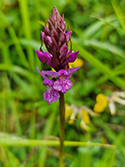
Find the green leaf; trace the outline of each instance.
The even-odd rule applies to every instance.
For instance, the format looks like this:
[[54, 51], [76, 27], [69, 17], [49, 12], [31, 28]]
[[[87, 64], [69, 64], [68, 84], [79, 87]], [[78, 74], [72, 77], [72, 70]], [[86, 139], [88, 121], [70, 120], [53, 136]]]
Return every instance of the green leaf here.
[[[30, 41], [32, 39], [31, 32], [30, 20], [29, 16], [28, 5], [28, 1], [26, 0], [25, 1], [19, 0], [19, 2], [20, 10], [23, 22], [24, 33], [26, 37], [26, 39]], [[34, 55], [32, 47], [29, 45], [27, 47], [28, 56], [28, 60], [30, 64], [30, 66], [33, 70], [34, 66]]]
[[119, 20], [123, 29], [123, 30], [125, 34], [125, 12], [122, 7], [121, 5], [120, 7], [120, 2], [117, 0], [112, 0], [112, 5]]
[[91, 39], [93, 40], [84, 40], [83, 43], [88, 46], [91, 46], [99, 48], [113, 53], [114, 55], [118, 55], [119, 56], [123, 59], [125, 60], [125, 51], [122, 49], [106, 41], [107, 42], [101, 42], [95, 39]]

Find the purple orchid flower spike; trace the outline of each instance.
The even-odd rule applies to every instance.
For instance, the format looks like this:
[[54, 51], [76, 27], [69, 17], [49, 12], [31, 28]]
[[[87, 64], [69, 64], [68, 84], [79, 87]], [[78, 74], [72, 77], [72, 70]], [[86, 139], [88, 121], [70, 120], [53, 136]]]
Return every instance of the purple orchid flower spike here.
[[[73, 84], [69, 79], [73, 73], [79, 69], [79, 67], [75, 68], [69, 68], [69, 63], [71, 63], [75, 61], [79, 52], [80, 51], [73, 52], [72, 48], [71, 37], [72, 31], [69, 31], [69, 27], [68, 26], [66, 30], [66, 24], [64, 20], [64, 15], [61, 16], [58, 11], [56, 7], [54, 5], [54, 9], [51, 11], [50, 16], [48, 20], [48, 27], [47, 25], [47, 21], [45, 21], [44, 31], [41, 31], [42, 42], [46, 45], [47, 52], [42, 49], [43, 44], [41, 44], [40, 50], [41, 51], [35, 50], [37, 54], [40, 61], [54, 68], [56, 72], [52, 71], [42, 71], [41, 73], [37, 67], [37, 70], [40, 74], [44, 80], [43, 85], [47, 86], [47, 89], [44, 94], [44, 100], [47, 100], [48, 104], [59, 99], [60, 97], [60, 93], [61, 93], [65, 94], [73, 85]], [[47, 76], [52, 77], [52, 79], [48, 79]], [[69, 43], [70, 45], [67, 44]]]
[[[43, 83], [47, 88], [43, 95], [45, 100], [47, 101], [50, 106], [50, 102], [57, 101], [59, 98], [59, 103], [60, 123], [60, 137], [59, 166], [63, 166], [64, 151], [63, 146], [64, 140], [64, 136], [65, 112], [65, 108], [64, 95], [73, 85], [73, 84], [69, 79], [73, 73], [79, 69], [81, 67], [73, 68], [69, 68], [69, 63], [71, 63], [75, 61], [77, 57], [79, 51], [73, 52], [72, 48], [71, 37], [72, 31], [69, 31], [69, 27], [66, 28], [66, 24], [64, 20], [64, 15], [61, 16], [58, 11], [56, 7], [54, 6], [53, 10], [51, 11], [50, 16], [48, 20], [48, 27], [47, 25], [47, 21], [45, 21], [44, 31], [41, 31], [42, 42], [41, 44], [40, 51], [36, 50], [35, 50], [37, 54], [40, 61], [44, 63], [45, 63], [44, 69], [41, 73], [37, 66], [37, 70], [40, 74], [44, 80]], [[46, 67], [48, 68], [47, 65], [53, 67], [56, 72], [52, 71], [45, 71]], [[47, 52], [43, 51], [42, 47], [44, 42], [44, 44], [47, 50]], [[48, 79], [47, 76], [52, 77], [52, 79]]]
[[54, 81], [50, 79], [47, 78], [44, 74], [45, 73], [40, 72], [40, 71], [37, 66], [37, 70], [40, 74], [44, 80], [43, 83], [43, 85], [47, 86], [47, 89], [43, 95], [44, 96], [44, 100], [46, 100], [50, 106], [51, 101], [52, 102], [57, 101], [60, 97], [59, 92], [54, 89], [53, 88]]

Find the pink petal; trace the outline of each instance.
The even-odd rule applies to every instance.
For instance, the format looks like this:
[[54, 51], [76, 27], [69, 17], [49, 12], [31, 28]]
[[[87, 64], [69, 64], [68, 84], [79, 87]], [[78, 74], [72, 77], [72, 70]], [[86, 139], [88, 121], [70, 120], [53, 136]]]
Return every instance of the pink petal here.
[[57, 77], [57, 72], [51, 71], [42, 71], [42, 73], [48, 76], [53, 77]]
[[44, 100], [47, 100], [48, 104], [50, 105], [51, 102], [57, 101], [60, 97], [59, 92], [55, 90], [50, 86], [47, 86], [47, 89], [43, 95], [44, 96]]
[[80, 68], [80, 66], [79, 66], [75, 68], [71, 68], [67, 69], [68, 74], [67, 79], [71, 77], [72, 74]]
[[62, 69], [58, 71], [57, 74], [57, 78], [61, 77], [62, 76], [67, 77], [68, 76], [68, 72], [66, 70]]
[[60, 50], [60, 54], [63, 55], [67, 55], [68, 49], [69, 48], [65, 45], [61, 47]]
[[52, 55], [47, 52], [43, 51], [43, 52], [36, 50], [35, 50], [37, 54], [39, 59], [41, 62], [49, 64], [51, 61]]
[[74, 62], [76, 59], [79, 52], [80, 51], [75, 51], [77, 52], [74, 52], [70, 54], [69, 53], [68, 61], [70, 62]]
[[68, 31], [70, 32], [66, 33], [66, 38], [68, 43], [70, 40], [70, 36], [71, 38], [72, 31]]
[[58, 80], [54, 82], [53, 88], [58, 91], [61, 91], [62, 93], [66, 93], [73, 85], [71, 81], [67, 79], [62, 79], [64, 80], [59, 79]]

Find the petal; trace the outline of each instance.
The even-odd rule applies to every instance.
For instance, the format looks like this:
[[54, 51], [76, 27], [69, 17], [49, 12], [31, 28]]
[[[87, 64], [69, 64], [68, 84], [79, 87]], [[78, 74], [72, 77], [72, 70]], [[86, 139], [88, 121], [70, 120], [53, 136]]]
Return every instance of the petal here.
[[78, 58], [75, 59], [77, 60], [73, 61], [75, 62], [69, 63], [69, 67], [70, 65], [73, 69], [73, 66], [75, 68], [79, 66], [81, 66], [79, 67], [83, 66], [84, 62], [82, 59]]
[[111, 113], [111, 115], [115, 115], [116, 111], [116, 107], [114, 102], [112, 101], [110, 101], [108, 105]]
[[108, 103], [108, 101], [105, 95], [101, 93], [97, 95], [96, 99], [97, 103], [98, 103], [105, 108], [107, 107]]
[[68, 72], [66, 70], [62, 69], [58, 71], [57, 74], [57, 78], [61, 77], [62, 75], [66, 77], [68, 76]]
[[61, 23], [60, 28], [61, 26], [62, 31], [65, 31], [66, 27], [66, 25], [65, 21], [62, 20]]
[[98, 113], [100, 113], [104, 111], [105, 109], [105, 107], [99, 103], [96, 103], [94, 106], [94, 111]]
[[66, 33], [66, 38], [68, 43], [70, 40], [70, 36], [71, 38], [72, 31], [70, 31]]
[[53, 86], [54, 81], [50, 79], [46, 78], [43, 82], [43, 85], [45, 85], [48, 86], [46, 85]]
[[87, 111], [85, 110], [80, 111], [82, 112], [82, 119], [84, 120], [85, 124], [89, 124], [90, 122], [90, 118]]
[[57, 77], [57, 72], [51, 71], [42, 71], [42, 73], [48, 76], [53, 77]]
[[86, 125], [84, 121], [82, 120], [80, 123], [80, 127], [85, 130], [88, 131], [91, 129]]
[[120, 98], [116, 96], [114, 96], [113, 99], [114, 101], [123, 105], [125, 105], [125, 99]]
[[61, 43], [62, 42], [65, 41], [65, 36], [64, 32], [61, 31], [59, 39]]
[[80, 66], [79, 66], [75, 68], [71, 68], [67, 69], [68, 74], [67, 79], [71, 77], [72, 74], [80, 68]]
[[116, 96], [118, 96], [124, 98], [125, 98], [125, 92], [116, 92]]
[[52, 44], [52, 40], [50, 36], [46, 35], [45, 34], [45, 33], [41, 31], [42, 41], [47, 45], [48, 44], [51, 48]]
[[42, 42], [43, 41], [44, 43], [44, 39], [45, 35], [44, 32], [41, 31]]
[[50, 36], [46, 36], [47, 42], [50, 47], [52, 47], [52, 40]]
[[65, 45], [61, 47], [60, 50], [60, 54], [63, 55], [67, 55], [68, 49], [69, 48]]
[[50, 105], [51, 102], [56, 101], [60, 98], [59, 92], [55, 90], [50, 86], [47, 86], [47, 89], [43, 95], [44, 96], [44, 100], [47, 100], [48, 104]]
[[66, 103], [65, 104], [65, 118], [68, 118], [70, 115], [71, 117], [71, 115], [73, 112], [70, 106]]
[[37, 54], [39, 59], [41, 62], [49, 64], [51, 61], [52, 55], [47, 52], [43, 51], [43, 52], [36, 50], [35, 50]]
[[76, 59], [79, 52], [80, 51], [75, 51], [77, 52], [74, 52], [70, 54], [69, 53], [68, 60], [70, 62], [74, 62]]
[[39, 72], [41, 71], [37, 68], [39, 67], [36, 67], [37, 70], [42, 77], [43, 79], [47, 79], [47, 77], [43, 74], [45, 73]]
[[64, 80], [59, 79], [58, 80], [54, 82], [53, 88], [58, 91], [61, 91], [62, 93], [66, 93], [73, 85], [71, 81], [67, 79], [62, 79]]
[[68, 124], [70, 124], [70, 125], [74, 123], [76, 119], [75, 116], [76, 118], [76, 113], [73, 112], [71, 115], [69, 121], [68, 119]]

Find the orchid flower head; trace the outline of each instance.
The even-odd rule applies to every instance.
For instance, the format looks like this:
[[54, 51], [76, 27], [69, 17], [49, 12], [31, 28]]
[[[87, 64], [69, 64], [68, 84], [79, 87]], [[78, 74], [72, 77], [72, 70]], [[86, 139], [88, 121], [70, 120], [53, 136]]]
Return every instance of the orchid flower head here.
[[[43, 85], [47, 87], [47, 88], [44, 94], [44, 100], [47, 100], [48, 104], [59, 99], [60, 97], [60, 93], [61, 91], [64, 95], [73, 85], [73, 84], [69, 79], [73, 73], [79, 69], [80, 67], [73, 68], [69, 68], [69, 63], [71, 63], [75, 61], [78, 55], [79, 51], [74, 52], [72, 49], [71, 37], [72, 31], [69, 30], [69, 27], [66, 27], [66, 23], [64, 20], [64, 15], [61, 16], [58, 11], [56, 7], [54, 6], [53, 10], [51, 10], [50, 16], [48, 20], [49, 21], [45, 21], [44, 31], [41, 31], [41, 35], [42, 41], [41, 45], [40, 50], [35, 50], [40, 61], [45, 64], [44, 69], [44, 71], [40, 71], [37, 66], [37, 70], [42, 77], [43, 79]], [[50, 71], [46, 70], [47, 65], [48, 65], [54, 69], [56, 71]], [[46, 48], [46, 51], [43, 50], [43, 42]], [[47, 78], [51, 76], [51, 79]]]

